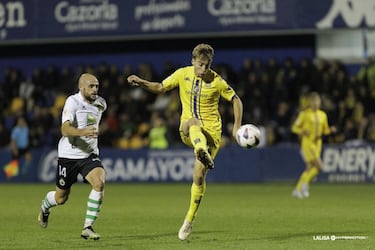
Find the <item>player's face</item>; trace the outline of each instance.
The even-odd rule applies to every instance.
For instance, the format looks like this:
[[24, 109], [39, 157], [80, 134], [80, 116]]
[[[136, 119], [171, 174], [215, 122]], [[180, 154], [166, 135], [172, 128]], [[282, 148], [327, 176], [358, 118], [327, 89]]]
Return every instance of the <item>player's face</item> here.
[[211, 61], [206, 57], [202, 55], [198, 57], [192, 59], [192, 64], [194, 67], [194, 72], [197, 77], [199, 77], [203, 78], [204, 76], [208, 71], [211, 65]]
[[18, 120], [18, 126], [23, 127], [27, 126], [26, 125], [26, 122], [24, 118], [20, 117]]
[[321, 99], [318, 97], [312, 97], [314, 98], [310, 98], [309, 103], [310, 101], [310, 107], [314, 110], [316, 110], [320, 108], [321, 103]]
[[97, 80], [92, 80], [87, 82], [83, 89], [83, 94], [84, 98], [90, 102], [92, 102], [96, 100], [98, 96], [97, 93], [98, 95], [99, 84]]

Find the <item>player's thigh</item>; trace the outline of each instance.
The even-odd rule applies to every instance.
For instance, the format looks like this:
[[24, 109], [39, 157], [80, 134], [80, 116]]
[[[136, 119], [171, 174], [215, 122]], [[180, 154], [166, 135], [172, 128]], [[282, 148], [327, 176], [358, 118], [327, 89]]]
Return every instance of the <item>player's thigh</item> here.
[[192, 147], [193, 149], [193, 146], [191, 142], [190, 138], [187, 134], [186, 136], [185, 133], [180, 129], [179, 131], [181, 140], [183, 143], [189, 147]]
[[182, 142], [189, 147], [192, 147], [193, 149], [193, 146], [190, 139], [189, 134], [189, 126], [188, 121], [181, 121], [179, 128], [180, 137]]
[[313, 160], [311, 162], [312, 167], [316, 167], [320, 169], [321, 169], [323, 164], [322, 163], [321, 156], [322, 146], [321, 142], [320, 144], [318, 143], [315, 148], [316, 156], [317, 157]]
[[[221, 141], [221, 130], [218, 131], [214, 129], [204, 128], [206, 127], [201, 127], [202, 133], [205, 135], [207, 142], [208, 149], [212, 158], [215, 158], [219, 150]], [[190, 124], [189, 120], [185, 121], [182, 121], [180, 125], [179, 131], [181, 140], [184, 144], [192, 148], [194, 147], [190, 139], [188, 130], [190, 126], [189, 124]]]
[[180, 129], [185, 135], [189, 136], [189, 131], [191, 126], [196, 125], [196, 126], [200, 126], [200, 123], [198, 119], [194, 118], [191, 118], [180, 122]]
[[306, 163], [310, 163], [319, 159], [320, 156], [319, 149], [317, 146], [311, 143], [306, 144], [302, 145], [301, 150], [304, 160]]
[[80, 169], [79, 162], [82, 160], [62, 158], [58, 158], [58, 164], [56, 172], [56, 187], [60, 189], [65, 190], [70, 189], [71, 186], [76, 182], [77, 182], [77, 177], [80, 171]]
[[84, 179], [84, 182], [88, 182], [92, 185], [95, 186], [104, 184], [105, 180], [105, 172], [101, 161], [99, 157], [98, 156], [93, 154], [88, 157], [88, 158], [83, 160], [80, 164], [81, 164], [81, 170], [80, 172]]

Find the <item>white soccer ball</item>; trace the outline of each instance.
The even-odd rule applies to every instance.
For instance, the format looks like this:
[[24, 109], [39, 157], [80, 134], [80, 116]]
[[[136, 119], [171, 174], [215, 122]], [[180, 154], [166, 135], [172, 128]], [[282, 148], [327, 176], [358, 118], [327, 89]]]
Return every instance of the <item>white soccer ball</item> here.
[[255, 147], [259, 144], [261, 135], [260, 131], [258, 127], [252, 124], [245, 124], [240, 127], [237, 132], [236, 137], [237, 142], [241, 147], [246, 148], [250, 148]]

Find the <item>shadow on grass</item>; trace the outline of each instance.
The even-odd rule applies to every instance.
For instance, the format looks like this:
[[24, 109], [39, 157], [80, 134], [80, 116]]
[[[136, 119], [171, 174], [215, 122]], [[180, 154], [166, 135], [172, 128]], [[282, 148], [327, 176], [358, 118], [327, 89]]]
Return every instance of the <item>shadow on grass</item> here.
[[[225, 241], [226, 245], [230, 241], [237, 242], [272, 241], [278, 241], [291, 240], [297, 238], [304, 238], [313, 240], [313, 236], [329, 236], [333, 235], [338, 236], [369, 236], [371, 232], [359, 231], [346, 231], [324, 232], [311, 231], [309, 232], [283, 233], [281, 232], [276, 235], [266, 235], [262, 236], [249, 234], [248, 237], [239, 236], [239, 237], [220, 237], [221, 236], [229, 232], [222, 230], [213, 230], [211, 231], [194, 231], [187, 241], [182, 241], [186, 243], [195, 242], [218, 242]], [[111, 241], [111, 239], [116, 240], [136, 241], [140, 240], [153, 241], [164, 240], [167, 238], [176, 240], [176, 242], [182, 242], [178, 240], [176, 231], [171, 233], [149, 234], [139, 234], [115, 235], [105, 238]]]
[[[114, 239], [133, 240], [155, 240], [166, 237], [172, 237], [177, 239], [177, 236], [178, 232], [172, 232], [174, 233], [170, 233], [150, 234], [130, 234], [119, 236], [121, 235], [116, 235], [108, 237], [105, 237], [109, 239]], [[209, 234], [222, 233], [226, 231], [194, 231], [190, 237], [199, 238], [200, 235], [205, 235]]]

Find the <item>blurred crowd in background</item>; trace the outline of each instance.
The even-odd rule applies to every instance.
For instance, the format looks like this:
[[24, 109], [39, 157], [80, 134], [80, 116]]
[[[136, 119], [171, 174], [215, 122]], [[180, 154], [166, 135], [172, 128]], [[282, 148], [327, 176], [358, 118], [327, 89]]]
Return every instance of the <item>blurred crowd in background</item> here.
[[[166, 60], [162, 73], [156, 73], [150, 64], [141, 64], [134, 67], [126, 64], [123, 68], [103, 62], [96, 66], [82, 65], [75, 68], [50, 66], [46, 68], [35, 68], [31, 76], [26, 75], [20, 70], [10, 66], [5, 69], [4, 78], [0, 80], [0, 148], [8, 147], [10, 140], [10, 132], [15, 125], [17, 117], [24, 116], [29, 124], [30, 147], [56, 146], [60, 135], [61, 112], [66, 98], [77, 91], [77, 80], [81, 73], [88, 72], [96, 75], [100, 83], [99, 94], [107, 100], [108, 108], [103, 117], [100, 130], [101, 136], [99, 140], [101, 146], [126, 149], [179, 147], [181, 144], [178, 131], [180, 114], [180, 103], [177, 89], [161, 95], [155, 95], [127, 84], [126, 77], [134, 73], [146, 79], [160, 82], [180, 66]], [[337, 126], [339, 132], [326, 138], [326, 143], [361, 142], [375, 142], [375, 65], [374, 58], [369, 58], [356, 74], [349, 74], [346, 67], [338, 61], [305, 58], [297, 61], [286, 57], [282, 62], [270, 57], [267, 61], [245, 58], [241, 69], [235, 71], [229, 64], [214, 64], [213, 69], [220, 74], [236, 91], [243, 101], [244, 107], [243, 123], [253, 123], [261, 127], [265, 135], [265, 145], [274, 145], [297, 142], [298, 138], [290, 132], [290, 127], [298, 111], [306, 105], [304, 95], [310, 91], [320, 92], [322, 99], [322, 109], [327, 112], [330, 124]], [[223, 101], [220, 107], [223, 123], [223, 146], [234, 142], [231, 133], [233, 115], [230, 103]]]

